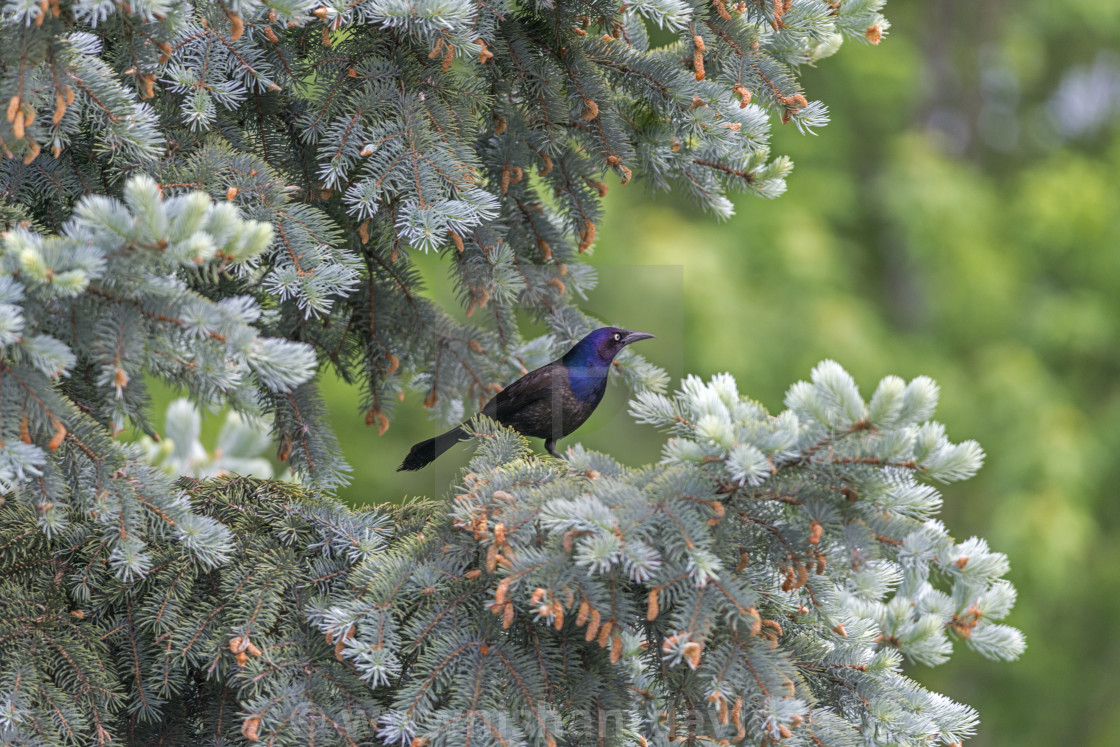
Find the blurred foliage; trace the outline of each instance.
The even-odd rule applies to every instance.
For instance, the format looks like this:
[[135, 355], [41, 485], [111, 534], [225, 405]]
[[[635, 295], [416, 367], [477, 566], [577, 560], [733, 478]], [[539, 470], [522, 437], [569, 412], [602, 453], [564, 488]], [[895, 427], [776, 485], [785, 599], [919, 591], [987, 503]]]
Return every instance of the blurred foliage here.
[[[246, 417], [228, 409], [212, 449], [206, 447], [202, 440], [202, 418], [193, 402], [186, 398], [177, 398], [167, 406], [159, 442], [146, 435], [139, 438], [139, 445], [148, 461], [172, 477], [186, 476], [196, 479], [205, 479], [233, 474], [268, 479], [276, 477], [273, 463], [265, 453], [272, 442], [269, 425], [261, 419]], [[289, 471], [276, 479], [295, 480]]]
[[[944, 518], [959, 540], [974, 532], [1009, 554], [1020, 599], [1008, 622], [1025, 630], [1029, 648], [1021, 661], [996, 667], [967, 654], [938, 669], [915, 668], [914, 676], [928, 686], [978, 707], [983, 723], [973, 745], [1120, 745], [1120, 712], [1113, 707], [1120, 651], [1114, 620], [1120, 619], [1120, 505], [1113, 497], [1120, 473], [1120, 197], [1120, 54], [1108, 50], [1120, 36], [1120, 3], [933, 1], [889, 6], [893, 32], [878, 48], [850, 48], [805, 78], [830, 106], [833, 122], [810, 138], [785, 127], [776, 133], [776, 147], [797, 161], [787, 194], [772, 202], [740, 198], [733, 219], [718, 224], [671, 195], [651, 196], [638, 184], [611, 187], [597, 246], [601, 284], [583, 306], [606, 321], [658, 334], [642, 352], [674, 376], [732, 371], [743, 390], [776, 411], [786, 388], [824, 357], [835, 358], [867, 391], [884, 375], [930, 375], [943, 387], [940, 415], [957, 437], [979, 439], [989, 457], [978, 478], [947, 488]], [[403, 402], [390, 430], [380, 438], [362, 423], [357, 393], [336, 382], [325, 386], [341, 443], [356, 473], [342, 496], [357, 504], [444, 493], [469, 452], [463, 446], [422, 473], [393, 472], [409, 445], [436, 432], [420, 402]], [[657, 459], [658, 435], [625, 416], [626, 391], [615, 385], [593, 419], [571, 439], [635, 464]], [[437, 257], [419, 258], [433, 295], [450, 294]]]

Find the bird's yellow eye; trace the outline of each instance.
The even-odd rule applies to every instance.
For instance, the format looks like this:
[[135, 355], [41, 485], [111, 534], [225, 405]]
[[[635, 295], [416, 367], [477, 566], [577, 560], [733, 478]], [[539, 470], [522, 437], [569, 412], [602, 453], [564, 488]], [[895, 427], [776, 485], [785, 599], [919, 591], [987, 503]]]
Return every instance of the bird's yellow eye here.
[[621, 337], [620, 333], [615, 333], [613, 336], [615, 341], [619, 341], [621, 338]]

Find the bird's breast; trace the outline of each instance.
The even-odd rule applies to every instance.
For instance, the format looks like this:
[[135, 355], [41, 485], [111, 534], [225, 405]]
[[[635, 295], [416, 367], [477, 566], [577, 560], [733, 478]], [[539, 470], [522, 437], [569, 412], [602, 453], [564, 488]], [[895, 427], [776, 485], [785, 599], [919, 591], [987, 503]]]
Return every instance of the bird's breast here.
[[590, 404], [592, 410], [601, 399], [606, 389], [607, 377], [609, 367], [569, 367], [567, 370], [568, 388], [575, 399], [582, 403]]

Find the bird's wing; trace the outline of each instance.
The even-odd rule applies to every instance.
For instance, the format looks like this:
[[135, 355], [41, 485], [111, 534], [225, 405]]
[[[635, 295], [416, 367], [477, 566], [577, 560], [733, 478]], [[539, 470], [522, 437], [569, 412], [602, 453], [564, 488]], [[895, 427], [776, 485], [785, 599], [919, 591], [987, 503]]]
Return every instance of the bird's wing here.
[[531, 403], [551, 396], [555, 384], [563, 385], [564, 383], [557, 374], [556, 364], [549, 364], [525, 375], [512, 383], [500, 392], [484, 406], [482, 413], [502, 423], [510, 415], [518, 412]]

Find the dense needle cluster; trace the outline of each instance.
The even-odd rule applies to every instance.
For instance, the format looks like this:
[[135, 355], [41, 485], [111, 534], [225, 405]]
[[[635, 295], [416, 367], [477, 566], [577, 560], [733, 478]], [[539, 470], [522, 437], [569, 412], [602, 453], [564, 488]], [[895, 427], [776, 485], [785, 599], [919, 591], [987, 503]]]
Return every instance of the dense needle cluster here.
[[227, 562], [212, 568], [198, 563], [187, 544], [168, 534], [152, 540], [152, 566], [144, 577], [115, 574], [95, 520], [82, 518], [54, 540], [37, 531], [35, 511], [13, 500], [0, 509], [0, 546], [9, 574], [0, 585], [0, 631], [6, 652], [2, 680], [9, 705], [0, 732], [15, 742], [33, 736], [66, 743], [50, 703], [65, 703], [63, 725], [83, 738], [126, 733], [137, 745], [214, 738], [285, 745], [554, 745], [623, 744], [918, 745], [957, 743], [975, 730], [976, 712], [906, 678], [903, 659], [941, 664], [958, 641], [991, 658], [1015, 658], [1024, 648], [1020, 632], [999, 623], [1015, 600], [1005, 558], [976, 537], [957, 543], [935, 517], [942, 498], [930, 482], [963, 479], [977, 470], [983, 455], [975, 443], [952, 444], [930, 418], [938, 391], [930, 380], [886, 378], [866, 404], [848, 374], [828, 361], [787, 394], [787, 410], [775, 417], [739, 393], [731, 376], [687, 380], [672, 398], [647, 393], [630, 404], [635, 419], [671, 430], [661, 463], [631, 470], [605, 455], [574, 448], [567, 463], [533, 457], [523, 437], [485, 421], [477, 425], [478, 450], [454, 498], [357, 510], [289, 485], [237, 479], [184, 485], [196, 515], [225, 527], [233, 539]]

